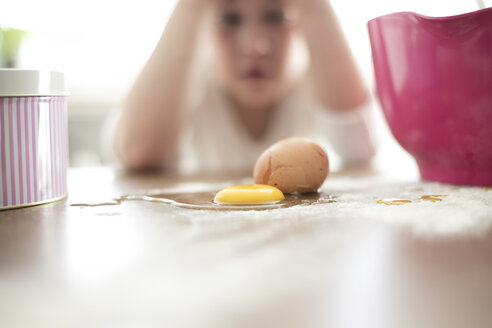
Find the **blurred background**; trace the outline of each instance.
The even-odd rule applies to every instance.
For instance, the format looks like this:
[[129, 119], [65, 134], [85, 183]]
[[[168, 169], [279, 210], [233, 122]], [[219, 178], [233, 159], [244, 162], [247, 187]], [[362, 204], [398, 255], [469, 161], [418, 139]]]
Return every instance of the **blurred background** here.
[[[59, 70], [65, 73], [71, 94], [69, 100], [70, 166], [89, 166], [105, 164], [101, 143], [105, 133], [104, 123], [108, 114], [120, 108], [128, 90], [150, 55], [161, 34], [177, 0], [141, 0], [137, 1], [95, 0], [78, 1], [72, 0], [3, 0], [0, 12], [0, 67]], [[381, 15], [401, 11], [411, 11], [430, 16], [443, 16], [463, 13], [476, 10], [482, 6], [487, 7], [492, 6], [492, 0], [371, 0], [331, 0], [346, 34], [348, 40], [368, 83], [373, 87], [373, 76], [370, 47], [366, 26], [367, 21]], [[405, 153], [395, 145], [392, 151]]]

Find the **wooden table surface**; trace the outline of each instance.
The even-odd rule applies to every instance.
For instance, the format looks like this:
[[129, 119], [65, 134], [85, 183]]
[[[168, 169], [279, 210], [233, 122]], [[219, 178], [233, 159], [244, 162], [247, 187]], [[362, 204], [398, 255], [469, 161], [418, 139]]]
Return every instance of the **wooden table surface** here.
[[[69, 176], [69, 198], [52, 204], [0, 212], [0, 327], [379, 327], [492, 327], [492, 191], [487, 188], [451, 186], [422, 182], [414, 177], [390, 176], [371, 171], [340, 172], [329, 177], [322, 189], [335, 197], [336, 203], [323, 203], [263, 211], [214, 211], [185, 209], [166, 204], [137, 201], [98, 207], [70, 206], [71, 204], [107, 202], [120, 195], [155, 192], [162, 189], [187, 191], [216, 189], [245, 179], [178, 178], [161, 175], [129, 176], [110, 168], [72, 169]], [[407, 199], [413, 202], [399, 206], [384, 205], [376, 201], [390, 197]], [[436, 193], [447, 195], [441, 201], [426, 202], [419, 196]]]

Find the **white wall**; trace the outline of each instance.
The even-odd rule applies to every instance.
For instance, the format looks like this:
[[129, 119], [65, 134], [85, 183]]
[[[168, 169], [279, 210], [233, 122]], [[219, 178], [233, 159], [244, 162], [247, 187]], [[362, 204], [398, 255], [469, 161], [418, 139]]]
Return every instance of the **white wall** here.
[[152, 50], [160, 35], [175, 3], [175, 0], [148, 0], [128, 1], [106, 0], [3, 0], [0, 12], [0, 25], [29, 29], [34, 32], [21, 50], [20, 66], [24, 67], [56, 69], [66, 73], [73, 98], [87, 101], [88, 98], [105, 102], [118, 100], [140, 69]]

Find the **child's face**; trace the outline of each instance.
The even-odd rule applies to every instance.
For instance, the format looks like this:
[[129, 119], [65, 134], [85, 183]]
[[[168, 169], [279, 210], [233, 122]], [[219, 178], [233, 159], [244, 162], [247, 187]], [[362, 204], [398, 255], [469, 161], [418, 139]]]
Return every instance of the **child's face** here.
[[290, 11], [284, 0], [217, 0], [214, 29], [215, 48], [217, 52], [217, 72], [222, 86], [229, 97], [240, 106], [259, 109], [275, 105], [284, 95], [287, 89], [289, 80], [286, 67], [287, 59], [294, 25], [290, 17]]

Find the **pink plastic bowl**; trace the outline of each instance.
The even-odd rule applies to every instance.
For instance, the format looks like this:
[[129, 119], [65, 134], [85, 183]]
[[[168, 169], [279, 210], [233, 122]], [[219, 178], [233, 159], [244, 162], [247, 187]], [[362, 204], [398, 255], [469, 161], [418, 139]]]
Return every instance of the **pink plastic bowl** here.
[[376, 18], [368, 22], [368, 27], [375, 71], [377, 94], [390, 128], [395, 138], [416, 160], [423, 179], [458, 184], [492, 186], [492, 7], [474, 12], [456, 16], [434, 18], [406, 12], [392, 14]]

